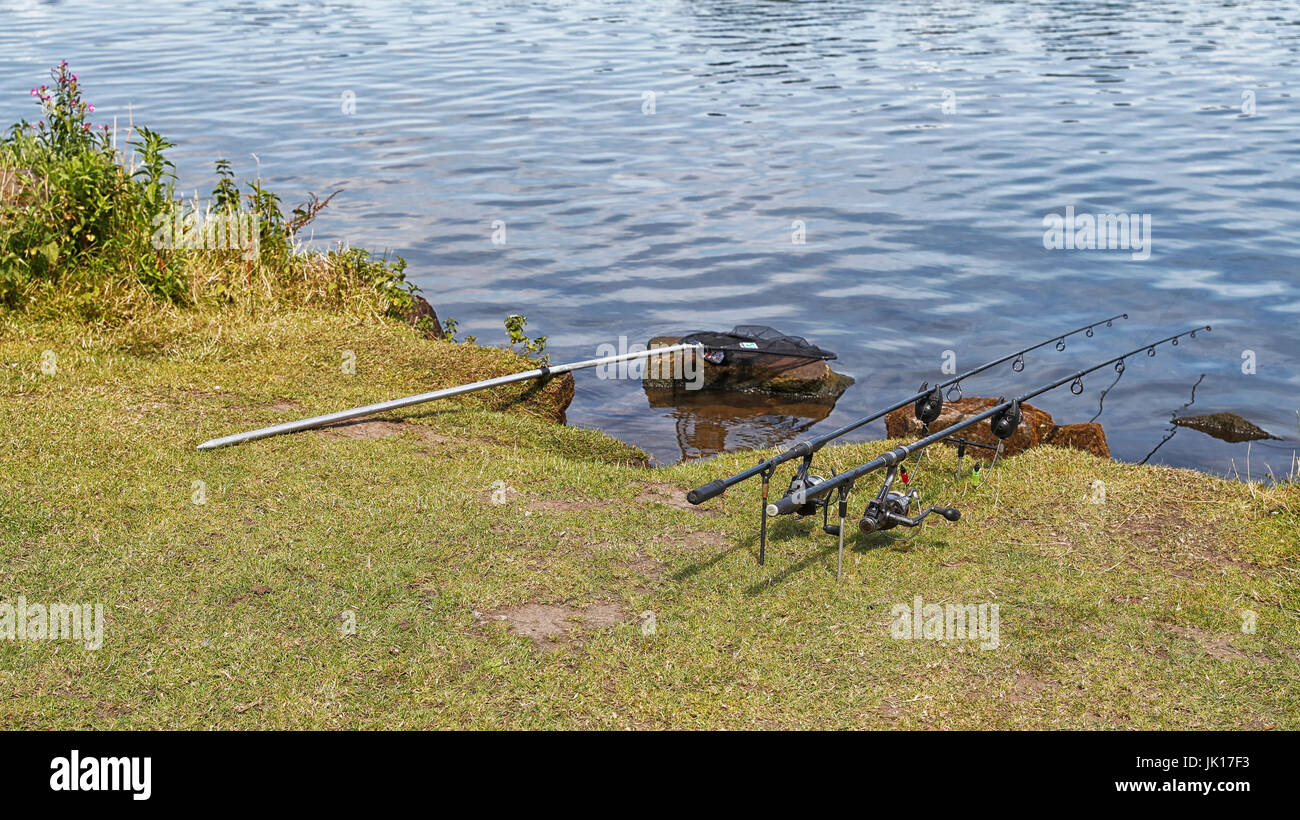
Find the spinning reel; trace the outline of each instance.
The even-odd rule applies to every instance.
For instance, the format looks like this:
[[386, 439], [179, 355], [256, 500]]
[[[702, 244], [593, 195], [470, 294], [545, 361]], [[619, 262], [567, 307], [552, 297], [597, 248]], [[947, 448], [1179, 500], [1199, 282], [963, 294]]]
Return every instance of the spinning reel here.
[[[920, 493], [913, 487], [904, 492], [895, 491], [893, 487], [895, 480], [901, 479], [904, 484], [910, 483], [906, 468], [895, 465], [889, 467], [884, 481], [879, 492], [867, 505], [858, 527], [863, 533], [870, 534], [892, 529], [896, 527], [918, 528], [930, 513], [936, 513], [948, 520], [954, 522], [960, 519], [960, 511], [955, 508], [931, 506], [914, 515], [911, 514], [913, 505], [920, 506]], [[829, 505], [823, 504], [823, 531], [839, 538], [836, 573], [837, 581], [842, 575], [842, 565], [845, 531], [844, 521], [848, 513], [848, 500], [854, 484], [851, 480], [837, 487], [838, 524], [831, 524], [827, 521]]]
[[[809, 490], [826, 481], [825, 477], [808, 471], [811, 465], [811, 455], [804, 458], [784, 494], [801, 500], [801, 504], [793, 511], [800, 517], [815, 516], [820, 509], [823, 519], [822, 529], [826, 534], [839, 535], [839, 527], [829, 523], [830, 494], [826, 494], [808, 498]], [[832, 471], [832, 477], [836, 474]]]
[[811, 457], [805, 457], [797, 470], [785, 492], [785, 496], [793, 496], [801, 501], [800, 506], [795, 510], [796, 514], [802, 517], [813, 515], [819, 510], [824, 510], [828, 503], [826, 496], [818, 496], [808, 499], [808, 491], [825, 481], [825, 477], [809, 472], [811, 464]]
[[[829, 495], [808, 496], [812, 489], [826, 481], [826, 477], [810, 472], [814, 451], [808, 451], [804, 455], [783, 496], [795, 498], [800, 505], [793, 511], [801, 517], [814, 516], [820, 509], [823, 517], [823, 531], [834, 536], [839, 530], [828, 522]], [[762, 480], [762, 503], [765, 509], [768, 499], [770, 480], [776, 468], [774, 464], [761, 469], [760, 473]], [[759, 565], [764, 564], [767, 538], [767, 517], [765, 512], [761, 518], [759, 549]], [[832, 477], [836, 474], [832, 471]]]
[[[895, 481], [900, 480], [905, 486], [910, 483], [906, 468], [895, 464], [887, 468], [886, 476], [878, 493], [867, 505], [859, 524], [859, 529], [864, 533], [871, 534], [899, 527], [916, 528], [933, 512], [951, 522], [959, 521], [961, 514], [957, 508], [932, 505], [921, 510], [920, 492], [914, 487], [908, 487], [904, 493], [894, 489]], [[958, 447], [959, 465], [967, 447], [977, 447], [995, 450], [997, 457], [1001, 455], [1004, 441], [1014, 435], [1024, 418], [1019, 402], [1014, 402], [990, 418], [990, 429], [998, 441], [996, 447], [956, 436], [947, 439]], [[937, 387], [915, 403], [915, 415], [927, 426], [939, 416], [944, 398]], [[847, 493], [841, 492], [841, 519], [847, 502]], [[919, 511], [913, 515], [914, 505]]]
[[884, 531], [899, 526], [912, 528], [919, 527], [930, 513], [936, 513], [952, 523], [958, 521], [962, 517], [958, 508], [931, 506], [911, 516], [913, 504], [920, 505], [919, 491], [910, 487], [905, 493], [892, 490], [895, 480], [900, 478], [905, 485], [909, 480], [905, 470], [899, 471], [897, 467], [890, 467], [879, 492], [867, 505], [859, 524], [859, 530], [868, 534]]

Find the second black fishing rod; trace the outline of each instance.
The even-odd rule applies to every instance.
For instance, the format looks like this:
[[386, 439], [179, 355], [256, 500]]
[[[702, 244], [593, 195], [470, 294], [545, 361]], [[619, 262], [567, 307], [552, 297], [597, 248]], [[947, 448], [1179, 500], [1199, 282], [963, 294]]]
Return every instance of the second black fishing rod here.
[[[987, 410], [909, 444], [898, 447], [862, 465], [835, 476], [802, 491], [785, 496], [766, 508], [766, 514], [771, 517], [792, 513], [812, 499], [819, 497], [839, 488], [850, 489], [855, 481], [868, 473], [884, 468], [894, 468], [911, 454], [950, 437], [954, 434], [985, 420], [991, 420], [993, 434], [1003, 441], [1014, 433], [1021, 421], [1021, 405], [1030, 399], [1069, 383], [1073, 393], [1082, 393], [1082, 377], [1110, 365], [1115, 365], [1117, 372], [1123, 374], [1127, 358], [1146, 352], [1148, 356], [1154, 356], [1157, 347], [1166, 343], [1176, 346], [1181, 337], [1195, 338], [1197, 332], [1212, 330], [1208, 325], [1147, 344], [1023, 394], [1012, 400], [1000, 402]], [[956, 511], [948, 508], [931, 508], [953, 521], [960, 516]]]
[[1128, 319], [1128, 313], [1124, 313], [1085, 325], [1065, 333], [1052, 336], [1043, 341], [986, 363], [949, 379], [930, 388], [924, 384], [920, 392], [889, 407], [817, 437], [797, 443], [785, 451], [754, 466], [728, 477], [710, 482], [687, 492], [687, 500], [695, 506], [715, 497], [731, 487], [752, 477], [766, 474], [765, 479], [782, 463], [800, 457], [809, 458], [828, 443], [910, 404], [917, 404], [917, 415], [927, 424], [937, 418], [944, 399], [945, 391], [960, 390], [960, 382], [1009, 361], [1013, 361], [1013, 368], [1018, 372], [1024, 368], [1023, 356], [1055, 342], [1057, 350], [1064, 350], [1066, 339], [1083, 332], [1090, 338], [1099, 326], [1111, 327], [1114, 320]]

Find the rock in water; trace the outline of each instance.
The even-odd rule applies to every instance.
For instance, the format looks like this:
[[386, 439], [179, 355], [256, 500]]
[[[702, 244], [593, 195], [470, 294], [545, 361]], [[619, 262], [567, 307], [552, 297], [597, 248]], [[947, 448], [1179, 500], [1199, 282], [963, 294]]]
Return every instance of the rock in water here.
[[[1003, 456], [1012, 456], [1032, 447], [1047, 444], [1054, 446], [1083, 450], [1108, 460], [1111, 456], [1101, 424], [1093, 423], [1057, 426], [1050, 414], [1029, 404], [1021, 404], [1023, 421], [1014, 434], [1004, 442]], [[956, 423], [983, 412], [1000, 403], [997, 399], [971, 397], [945, 403], [939, 417], [930, 426], [930, 433], [938, 432]], [[889, 438], [916, 439], [924, 434], [922, 422], [915, 417], [913, 406], [909, 405], [886, 415], [886, 430]], [[957, 437], [996, 447], [998, 440], [986, 422], [961, 430]], [[995, 450], [982, 448], [971, 448], [966, 451], [969, 457], [986, 462], [992, 460]]]
[[1258, 440], [1281, 440], [1238, 415], [1226, 412], [1221, 412], [1207, 415], [1177, 418], [1173, 418], [1173, 424], [1197, 430], [1224, 441], [1234, 443]]
[[[850, 377], [836, 372], [823, 360], [756, 352], [752, 353], [731, 351], [722, 364], [703, 363], [702, 388], [772, 393], [795, 396], [837, 399], [854, 380]], [[654, 357], [645, 364], [643, 383], [649, 389], [683, 391], [690, 382], [677, 352]], [[669, 346], [679, 343], [679, 337], [660, 336], [650, 339], [649, 348]]]
[[1057, 426], [1044, 443], [1058, 447], [1082, 450], [1107, 459], [1112, 458], [1102, 424], [1095, 422]]
[[400, 317], [402, 321], [415, 327], [420, 330], [426, 338], [441, 338], [443, 330], [435, 310], [427, 300], [417, 294], [412, 294], [412, 305], [400, 311]]

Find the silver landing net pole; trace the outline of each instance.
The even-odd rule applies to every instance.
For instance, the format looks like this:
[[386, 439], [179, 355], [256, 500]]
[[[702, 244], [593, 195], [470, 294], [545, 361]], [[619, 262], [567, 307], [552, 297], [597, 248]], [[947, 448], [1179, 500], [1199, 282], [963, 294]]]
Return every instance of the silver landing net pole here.
[[452, 397], [492, 387], [539, 378], [544, 378], [582, 369], [689, 350], [702, 353], [705, 347], [697, 342], [654, 348], [638, 352], [619, 354], [593, 359], [535, 369], [458, 386], [281, 424], [210, 440], [198, 445], [197, 449], [207, 450], [286, 433], [309, 429], [430, 401]]

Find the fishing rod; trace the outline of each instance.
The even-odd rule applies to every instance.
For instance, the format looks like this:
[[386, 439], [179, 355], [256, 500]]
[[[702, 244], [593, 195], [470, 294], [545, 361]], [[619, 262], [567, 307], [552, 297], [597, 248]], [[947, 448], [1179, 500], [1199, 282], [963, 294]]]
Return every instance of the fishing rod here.
[[435, 400], [453, 397], [489, 388], [532, 379], [543, 379], [577, 370], [690, 350], [703, 356], [705, 345], [691, 342], [551, 366], [543, 367], [448, 388], [281, 424], [210, 440], [198, 445], [197, 449], [208, 450], [281, 434], [316, 428], [330, 424]]
[[[858, 527], [865, 533], [874, 533], [900, 526], [917, 527], [933, 512], [951, 522], [959, 521], [961, 514], [957, 508], [931, 506], [911, 516], [912, 503], [919, 505], [919, 492], [912, 486], [905, 494], [893, 490], [894, 483], [900, 477], [899, 466], [908, 456], [985, 420], [989, 421], [992, 434], [1000, 441], [1004, 441], [1015, 433], [1022, 421], [1021, 405], [1030, 399], [1069, 383], [1071, 392], [1076, 395], [1083, 393], [1083, 377], [1112, 364], [1118, 376], [1126, 370], [1126, 359], [1145, 351], [1148, 357], [1154, 357], [1158, 346], [1168, 343], [1176, 347], [1181, 337], [1195, 338], [1199, 331], [1211, 332], [1211, 327], [1207, 325], [1150, 343], [1025, 393], [1009, 401], [1001, 401], [993, 407], [907, 445], [900, 446], [862, 465], [807, 488], [799, 489], [766, 506], [766, 517], [773, 517], [806, 510], [810, 501], [837, 491], [839, 523], [834, 526], [825, 521], [827, 504], [823, 501], [824, 531], [839, 537], [839, 555], [837, 559], [837, 579], [842, 565], [844, 525], [849, 495], [856, 481], [869, 473], [884, 468], [887, 472], [879, 492], [867, 505]], [[901, 476], [904, 483], [909, 483], [905, 471]]]
[[801, 487], [813, 486], [822, 481], [821, 477], [809, 473], [813, 456], [828, 443], [910, 404], [914, 405], [915, 416], [922, 421], [924, 431], [928, 433], [928, 425], [940, 416], [945, 398], [954, 401], [961, 398], [960, 382], [1009, 361], [1016, 372], [1024, 370], [1024, 355], [1053, 343], [1058, 351], [1064, 351], [1066, 339], [1083, 332], [1090, 339], [1098, 327], [1111, 327], [1115, 319], [1128, 319], [1128, 313], [1123, 313], [1085, 325], [985, 363], [931, 387], [925, 382], [918, 393], [884, 409], [817, 437], [796, 443], [783, 452], [756, 465], [726, 478], [718, 479], [689, 491], [686, 497], [691, 504], [698, 505], [755, 476], [761, 476], [759, 564], [764, 564], [767, 516], [762, 512], [767, 507], [770, 480], [779, 465], [796, 458], [804, 459], [787, 490], [787, 495]]

